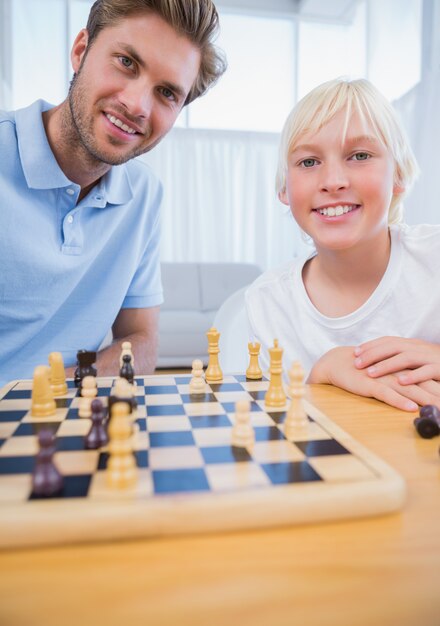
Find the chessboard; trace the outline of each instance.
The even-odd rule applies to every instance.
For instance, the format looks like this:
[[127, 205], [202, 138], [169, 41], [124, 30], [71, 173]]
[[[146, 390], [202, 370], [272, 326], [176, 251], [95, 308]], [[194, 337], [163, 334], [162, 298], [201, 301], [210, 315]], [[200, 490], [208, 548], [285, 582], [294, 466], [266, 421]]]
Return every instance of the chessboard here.
[[[32, 381], [15, 381], [0, 390], [0, 547], [7, 547], [151, 537], [173, 534], [225, 531], [314, 522], [387, 513], [402, 508], [405, 496], [405, 482], [393, 469], [342, 430], [316, 407], [304, 400], [308, 424], [289, 440], [284, 435], [283, 425], [287, 407], [265, 409], [264, 399], [269, 380], [250, 381], [244, 375], [224, 376], [222, 383], [207, 385], [205, 395], [189, 394], [190, 376], [180, 374], [135, 377], [137, 403], [133, 441], [138, 477], [136, 485], [125, 490], [109, 489], [106, 479], [107, 448], [95, 450], [84, 449], [84, 438], [90, 427], [90, 419], [78, 416], [79, 395], [72, 380], [68, 380], [68, 393], [56, 399], [56, 414], [43, 419], [30, 416]], [[45, 498], [33, 495], [31, 478], [38, 446], [38, 432], [43, 428], [50, 428], [56, 437], [55, 464], [64, 477], [63, 491], [55, 497]], [[246, 449], [231, 446], [231, 433], [234, 421], [235, 401], [250, 400], [251, 422], [255, 432], [255, 442]], [[105, 404], [115, 379], [98, 377], [98, 396]]]

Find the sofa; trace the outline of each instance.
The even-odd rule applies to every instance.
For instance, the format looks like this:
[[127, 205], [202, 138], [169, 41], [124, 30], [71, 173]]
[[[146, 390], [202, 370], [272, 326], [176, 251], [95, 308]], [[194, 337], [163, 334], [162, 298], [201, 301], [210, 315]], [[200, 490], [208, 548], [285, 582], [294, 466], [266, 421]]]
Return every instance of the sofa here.
[[164, 293], [164, 302], [161, 308], [159, 327], [159, 347], [158, 368], [166, 368], [191, 367], [193, 359], [199, 358], [206, 366], [208, 357], [206, 332], [212, 325], [217, 312], [221, 306], [233, 293], [254, 281], [261, 274], [261, 270], [257, 265], [245, 263], [195, 263], [162, 263], [161, 268]]

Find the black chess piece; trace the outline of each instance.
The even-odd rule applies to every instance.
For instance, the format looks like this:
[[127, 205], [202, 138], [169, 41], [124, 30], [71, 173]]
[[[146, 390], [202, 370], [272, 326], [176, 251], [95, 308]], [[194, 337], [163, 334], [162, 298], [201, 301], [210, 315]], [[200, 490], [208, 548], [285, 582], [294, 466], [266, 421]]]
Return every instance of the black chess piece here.
[[120, 370], [120, 377], [126, 379], [130, 384], [134, 384], [134, 371], [133, 367], [131, 363], [131, 355], [125, 354], [123, 357], [123, 364]]
[[55, 437], [52, 431], [46, 428], [41, 430], [38, 435], [38, 439], [40, 448], [36, 457], [36, 461], [32, 477], [32, 492], [34, 495], [47, 497], [55, 495], [59, 493], [63, 486], [63, 477], [53, 462], [53, 458], [55, 451]]
[[434, 405], [425, 405], [420, 408], [419, 417], [414, 419], [414, 425], [418, 433], [421, 437], [429, 439], [439, 435], [440, 433], [440, 410]]
[[97, 376], [97, 370], [93, 365], [96, 360], [96, 351], [89, 351], [81, 349], [77, 353], [77, 367], [74, 374], [74, 383], [76, 387], [80, 388], [82, 379], [86, 376]]
[[88, 449], [97, 449], [107, 444], [108, 442], [108, 437], [105, 425], [105, 413], [102, 401], [98, 399], [94, 399], [91, 404], [91, 408], [92, 414], [91, 418], [92, 422], [91, 428], [85, 438], [85, 447]]

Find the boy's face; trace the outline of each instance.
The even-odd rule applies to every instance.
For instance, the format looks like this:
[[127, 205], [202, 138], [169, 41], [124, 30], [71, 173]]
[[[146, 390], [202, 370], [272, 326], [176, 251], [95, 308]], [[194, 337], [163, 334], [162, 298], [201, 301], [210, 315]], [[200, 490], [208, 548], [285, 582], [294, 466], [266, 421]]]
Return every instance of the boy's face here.
[[72, 48], [72, 65], [76, 75], [69, 94], [70, 106], [74, 123], [82, 145], [91, 156], [100, 161], [113, 165], [122, 163], [147, 151], [157, 144], [173, 125], [198, 74], [200, 63], [200, 50], [187, 38], [179, 34], [160, 17], [152, 13], [140, 14], [128, 17], [115, 25], [102, 30], [87, 50], [87, 31], [83, 30], [77, 37]]
[[355, 113], [350, 119], [345, 139], [342, 144], [345, 111], [341, 111], [315, 134], [307, 133], [300, 137], [298, 143], [289, 156], [285, 191], [280, 193], [280, 200], [290, 206], [293, 215], [298, 224], [313, 240], [318, 251], [328, 249], [335, 250], [348, 249], [359, 244], [377, 241], [387, 233], [389, 207], [393, 194], [399, 190], [394, 184], [395, 163], [391, 154], [377, 138], [371, 127]]

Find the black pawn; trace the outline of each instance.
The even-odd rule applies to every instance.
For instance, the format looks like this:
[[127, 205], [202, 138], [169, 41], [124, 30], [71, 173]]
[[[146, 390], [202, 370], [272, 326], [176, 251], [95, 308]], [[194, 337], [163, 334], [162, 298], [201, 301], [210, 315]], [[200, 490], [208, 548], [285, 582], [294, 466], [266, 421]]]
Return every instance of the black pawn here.
[[418, 433], [421, 437], [430, 439], [440, 434], [440, 410], [434, 405], [424, 405], [419, 412], [419, 417], [415, 418], [414, 425]]
[[92, 414], [91, 418], [92, 422], [91, 428], [85, 438], [85, 447], [88, 449], [97, 449], [107, 444], [108, 442], [108, 437], [105, 426], [105, 414], [102, 402], [98, 399], [94, 399], [91, 404], [91, 408]]
[[53, 461], [53, 457], [55, 452], [55, 438], [53, 433], [48, 429], [43, 429], [39, 432], [38, 439], [40, 448], [36, 458], [35, 467], [32, 476], [32, 491], [34, 495], [47, 497], [55, 495], [59, 493], [63, 486], [63, 477], [58, 470]]
[[97, 370], [93, 365], [96, 360], [96, 351], [79, 350], [77, 353], [77, 367], [74, 373], [74, 383], [76, 387], [80, 388], [82, 379], [86, 376], [97, 376]]
[[125, 354], [123, 357], [123, 364], [120, 370], [120, 377], [126, 379], [130, 384], [134, 384], [134, 371], [133, 367], [131, 363], [131, 355]]

